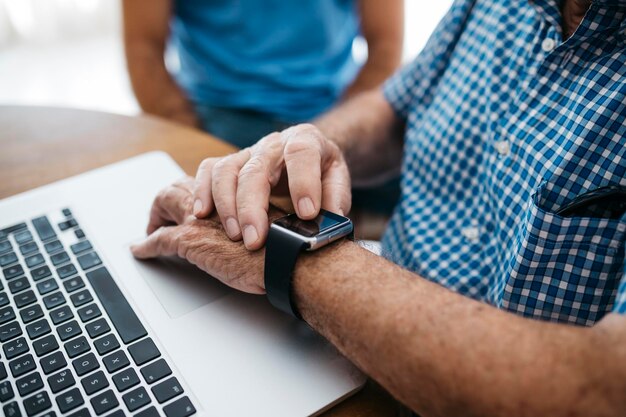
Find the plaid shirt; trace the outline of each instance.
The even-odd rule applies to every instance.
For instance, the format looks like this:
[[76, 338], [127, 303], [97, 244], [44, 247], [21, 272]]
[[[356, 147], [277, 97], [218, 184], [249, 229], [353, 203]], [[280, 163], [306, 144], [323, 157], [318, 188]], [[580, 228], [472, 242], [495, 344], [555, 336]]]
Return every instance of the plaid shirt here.
[[626, 0], [595, 0], [575, 34], [563, 43], [558, 0], [495, 1], [491, 0], [456, 0], [420, 55], [384, 85], [385, 97], [406, 124], [401, 198], [383, 240], [383, 252], [392, 260], [457, 292], [528, 317], [590, 326], [608, 312], [626, 313], [626, 274], [625, 270], [626, 216], [619, 219], [583, 217], [560, 217], [555, 211], [583, 193], [608, 185], [626, 185]]

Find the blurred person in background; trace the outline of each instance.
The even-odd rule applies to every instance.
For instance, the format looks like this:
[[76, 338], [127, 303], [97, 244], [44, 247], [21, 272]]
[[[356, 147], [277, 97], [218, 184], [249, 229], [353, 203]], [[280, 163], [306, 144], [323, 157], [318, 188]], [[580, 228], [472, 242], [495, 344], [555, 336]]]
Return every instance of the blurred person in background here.
[[[400, 64], [403, 39], [403, 0], [302, 0], [297, 2], [274, 0], [123, 0], [125, 50], [133, 89], [141, 107], [145, 112], [203, 129], [239, 147], [247, 147], [271, 132], [281, 130], [290, 125], [313, 119], [332, 107], [337, 102], [381, 84]], [[353, 41], [361, 34], [367, 42], [368, 60], [361, 66], [355, 62], [352, 52]], [[178, 55], [180, 66], [176, 71], [167, 70], [165, 57], [166, 47], [173, 47]]]

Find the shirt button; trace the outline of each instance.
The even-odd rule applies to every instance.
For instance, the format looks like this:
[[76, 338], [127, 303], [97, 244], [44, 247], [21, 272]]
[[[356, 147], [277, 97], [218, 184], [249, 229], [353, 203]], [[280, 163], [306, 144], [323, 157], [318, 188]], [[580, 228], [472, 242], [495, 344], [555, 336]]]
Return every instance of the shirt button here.
[[478, 240], [479, 236], [479, 229], [476, 227], [466, 227], [461, 230], [462, 235], [469, 240], [474, 241]]
[[509, 154], [510, 152], [510, 145], [509, 141], [505, 140], [501, 140], [503, 141], [494, 142], [496, 143], [494, 145], [496, 150], [500, 155], [505, 156]]
[[552, 51], [556, 46], [556, 42], [551, 38], [547, 38], [542, 41], [541, 47], [543, 50], [543, 51], [548, 53]]

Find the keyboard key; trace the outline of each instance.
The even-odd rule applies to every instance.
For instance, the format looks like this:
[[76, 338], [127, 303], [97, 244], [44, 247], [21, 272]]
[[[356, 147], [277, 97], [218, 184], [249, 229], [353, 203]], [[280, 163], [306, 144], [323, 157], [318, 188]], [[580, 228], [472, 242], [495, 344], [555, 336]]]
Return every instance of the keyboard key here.
[[35, 302], [37, 299], [34, 292], [32, 290], [28, 290], [23, 292], [22, 292], [14, 296], [14, 300], [18, 308], [21, 308], [31, 304]]
[[135, 414], [135, 417], [160, 417], [160, 415], [157, 410], [154, 406], [152, 406], [142, 411], [137, 414]]
[[40, 374], [38, 372], [34, 372], [17, 380], [16, 383], [17, 388], [21, 396], [25, 396], [43, 387], [43, 381]]
[[28, 230], [24, 230], [19, 232], [14, 235], [14, 238], [19, 245], [29, 242], [33, 240], [32, 234]]
[[45, 305], [47, 309], [52, 309], [56, 307], [65, 303], [66, 301], [64, 295], [60, 292], [56, 292], [48, 295], [43, 298], [44, 304]]
[[77, 260], [82, 269], [86, 271], [98, 265], [102, 264], [102, 262], [98, 255], [94, 252], [89, 252], [78, 257]]
[[52, 275], [50, 268], [45, 265], [38, 268], [33, 269], [30, 271], [32, 279], [35, 281], [39, 281]]
[[10, 381], [5, 381], [1, 383], [0, 384], [0, 400], [1, 402], [5, 402], [11, 399], [15, 396], [13, 389], [10, 383]]
[[65, 288], [68, 293], [70, 293], [84, 287], [85, 286], [84, 282], [81, 277], [77, 276], [72, 278], [71, 278], [63, 282]]
[[57, 327], [57, 331], [62, 341], [64, 341], [78, 335], [82, 332], [78, 324], [75, 320], [69, 322], [61, 325]]
[[21, 337], [4, 344], [3, 346], [3, 350], [7, 359], [11, 359], [21, 355], [29, 351], [29, 347], [27, 343], [25, 338]]
[[38, 252], [38, 245], [34, 242], [29, 242], [24, 244], [19, 247], [20, 251], [20, 252], [23, 256], [27, 256], [33, 253]]
[[160, 359], [155, 362], [146, 366], [141, 369], [141, 373], [144, 379], [147, 383], [151, 384], [160, 380], [165, 377], [173, 373], [170, 368], [164, 359]]
[[43, 370], [46, 375], [58, 370], [68, 365], [64, 355], [62, 351], [57, 351], [45, 357], [40, 360], [40, 364]]
[[20, 316], [25, 324], [29, 323], [43, 316], [43, 311], [40, 305], [35, 304], [28, 307], [24, 308], [20, 310]]
[[89, 290], [86, 289], [71, 295], [70, 298], [74, 306], [78, 308], [79, 307], [89, 302], [93, 301], [93, 298]]
[[43, 391], [35, 395], [24, 400], [24, 407], [28, 416], [33, 416], [53, 406], [47, 392]]
[[22, 335], [22, 330], [18, 322], [14, 321], [5, 325], [0, 326], [0, 342], [4, 343], [5, 342], [10, 340], [18, 336]]
[[12, 250], [12, 246], [10, 242], [7, 240], [0, 240], [0, 255], [1, 255]]
[[73, 358], [77, 356], [90, 350], [89, 344], [87, 340], [84, 336], [75, 339], [66, 343], [65, 343], [64, 347], [69, 357]]
[[55, 267], [65, 263], [69, 261], [70, 259], [69, 255], [64, 251], [51, 255], [50, 259], [52, 263]]
[[112, 390], [108, 390], [103, 393], [96, 396], [90, 400], [91, 403], [97, 415], [100, 415], [118, 406], [119, 403]]
[[21, 417], [22, 415], [19, 407], [17, 402], [13, 402], [5, 405], [3, 407], [4, 416], [7, 417]]
[[73, 219], [71, 218], [67, 220], [58, 224], [59, 229], [62, 231], [64, 231], [74, 227], [77, 226], [77, 222]]
[[72, 364], [78, 376], [81, 376], [92, 371], [96, 369], [100, 366], [94, 354], [93, 353], [89, 353], [72, 361]]
[[162, 403], [183, 393], [184, 391], [182, 387], [178, 381], [176, 377], [172, 377], [152, 387], [151, 389], [158, 402]]
[[22, 223], [17, 224], [0, 230], [0, 239], [5, 238], [10, 234], [21, 230], [22, 229], [26, 229], [27, 227], [26, 223], [22, 222]]
[[16, 317], [14, 310], [11, 306], [6, 306], [8, 307], [0, 308], [0, 325], [6, 323], [15, 319]]
[[33, 356], [30, 354], [28, 354], [13, 360], [9, 362], [9, 368], [13, 377], [18, 377], [31, 371], [35, 369], [36, 365]]
[[119, 348], [120, 345], [117, 339], [113, 333], [111, 333], [103, 337], [94, 341], [94, 346], [100, 355], [103, 355], [116, 349]]
[[90, 304], [78, 310], [78, 314], [82, 321], [82, 322], [86, 322], [101, 316], [101, 312], [99, 308], [96, 304]]
[[9, 282], [8, 285], [9, 289], [12, 294], [15, 294], [26, 289], [30, 288], [30, 284], [27, 278], [25, 277], [20, 277], [22, 278], [14, 279], [15, 280]]
[[109, 273], [106, 268], [102, 267], [92, 271], [86, 274], [95, 292], [124, 343], [127, 344], [147, 335], [147, 332], [130, 305]]
[[90, 395], [108, 387], [109, 383], [103, 371], [98, 371], [82, 379], [81, 382], [86, 393]]
[[124, 402], [126, 406], [130, 412], [137, 410], [145, 405], [150, 403], [150, 398], [144, 387], [140, 387], [126, 394], [122, 397]]
[[7, 306], [5, 305], [9, 304], [9, 299], [8, 295], [4, 292], [0, 292], [0, 307]]
[[86, 251], [92, 249], [92, 247], [91, 243], [87, 240], [83, 240], [70, 246], [71, 251], [76, 255]]
[[25, 272], [24, 271], [21, 265], [17, 264], [4, 268], [3, 270], [3, 274], [7, 280], [10, 280], [19, 276], [23, 274]]
[[121, 350], [119, 350], [106, 356], [102, 359], [105, 366], [110, 374], [125, 367], [129, 365], [129, 360], [125, 353]]
[[78, 272], [76, 268], [72, 263], [65, 265], [60, 267], [56, 269], [58, 276], [62, 279], [64, 279], [77, 274]]
[[[83, 408], [67, 416], [70, 417], [91, 417], [91, 413], [90, 412], [87, 408]], [[111, 415], [107, 416], [109, 417], [113, 416]]]
[[151, 338], [146, 338], [130, 346], [129, 346], [128, 350], [135, 363], [139, 366], [156, 358], [162, 355]]
[[65, 413], [78, 407], [83, 404], [84, 404], [84, 400], [78, 388], [74, 388], [61, 394], [56, 397], [56, 401], [61, 412]]
[[50, 326], [47, 320], [44, 318], [30, 324], [26, 326], [26, 328], [29, 338], [32, 340], [42, 336], [48, 334], [51, 330]]
[[76, 238], [81, 239], [85, 237], [85, 235], [82, 229], [75, 229], [75, 234]]
[[42, 241], [45, 241], [56, 237], [56, 234], [46, 216], [42, 216], [32, 220], [33, 225], [37, 233]]
[[44, 244], [44, 248], [48, 254], [52, 254], [57, 252], [64, 248], [61, 242], [57, 240]]
[[188, 397], [183, 397], [179, 399], [164, 407], [163, 411], [164, 411], [167, 417], [187, 417], [192, 415], [196, 413], [196, 409], [192, 404]]
[[138, 376], [134, 369], [130, 367], [126, 369], [113, 376], [113, 381], [118, 391], [122, 392], [140, 383], [139, 377]]
[[40, 357], [56, 350], [60, 347], [59, 346], [55, 336], [51, 334], [43, 338], [37, 340], [32, 343], [36, 354]]
[[54, 394], [74, 385], [76, 382], [70, 370], [66, 369], [48, 377], [47, 380], [49, 386]]
[[8, 375], [4, 363], [0, 362], [0, 381], [4, 380]]
[[17, 262], [18, 260], [17, 256], [14, 252], [9, 252], [5, 254], [0, 256], [0, 267], [4, 267]]
[[110, 327], [104, 318], [102, 318], [93, 322], [87, 323], [85, 326], [87, 332], [91, 338], [95, 338], [110, 331]]
[[53, 278], [48, 279], [48, 280], [41, 282], [37, 284], [37, 288], [39, 292], [42, 296], [58, 289], [59, 288], [57, 283], [55, 279]]
[[57, 325], [73, 318], [74, 316], [68, 304], [63, 306], [51, 311], [50, 314], [53, 324]]
[[25, 262], [29, 269], [33, 269], [33, 268], [43, 264], [45, 263], [45, 258], [39, 253], [37, 253], [37, 254], [29, 256], [30, 257], [25, 258]]

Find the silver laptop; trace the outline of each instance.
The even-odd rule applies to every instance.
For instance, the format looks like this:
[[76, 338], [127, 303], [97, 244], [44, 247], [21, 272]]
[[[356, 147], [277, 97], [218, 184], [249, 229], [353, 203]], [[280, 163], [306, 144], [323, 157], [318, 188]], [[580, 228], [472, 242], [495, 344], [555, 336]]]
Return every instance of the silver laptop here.
[[144, 262], [133, 259], [128, 245], [144, 236], [151, 202], [158, 191], [184, 174], [168, 155], [156, 151], [2, 200], [0, 213], [0, 397], [4, 416], [110, 415], [167, 416], [302, 416], [318, 414], [358, 390], [365, 381], [364, 376], [329, 344], [303, 324], [273, 309], [264, 297], [238, 293], [182, 261], [168, 258]]

